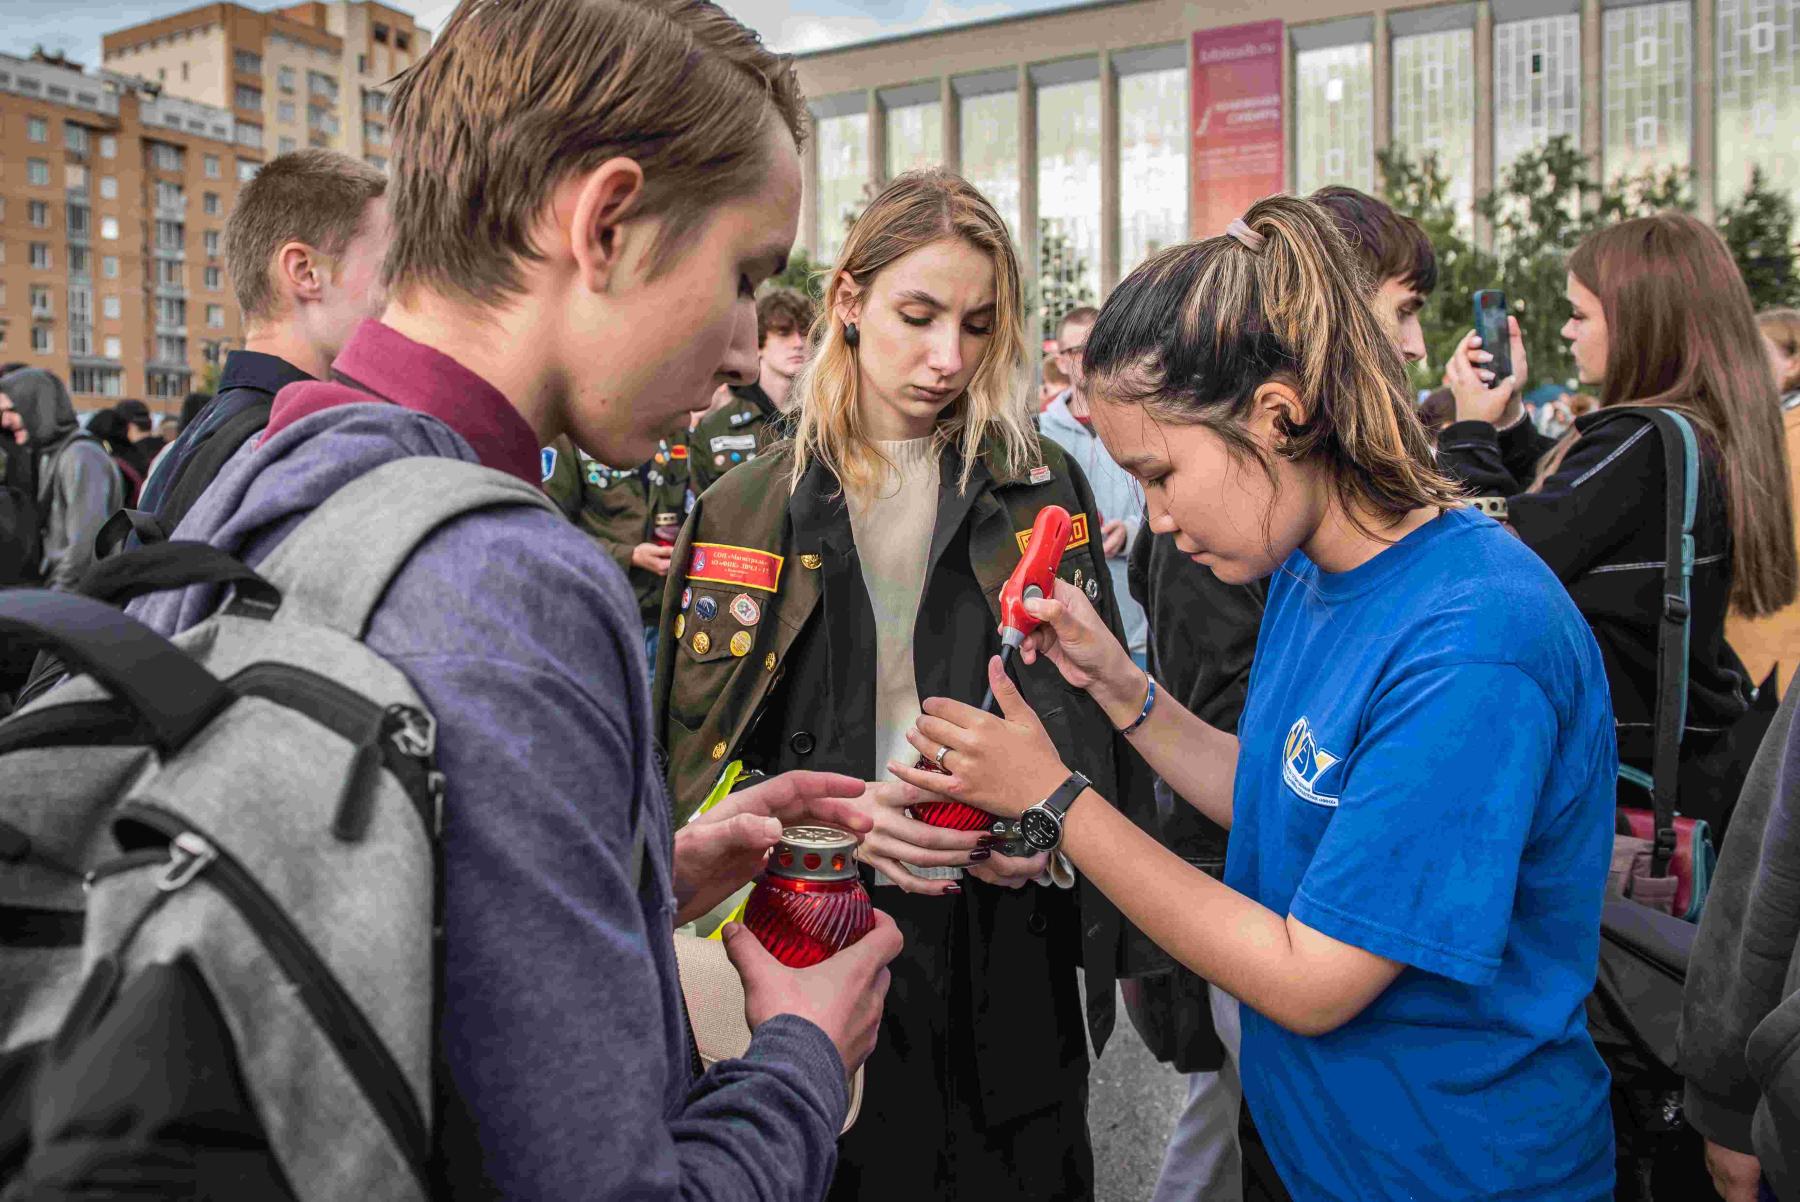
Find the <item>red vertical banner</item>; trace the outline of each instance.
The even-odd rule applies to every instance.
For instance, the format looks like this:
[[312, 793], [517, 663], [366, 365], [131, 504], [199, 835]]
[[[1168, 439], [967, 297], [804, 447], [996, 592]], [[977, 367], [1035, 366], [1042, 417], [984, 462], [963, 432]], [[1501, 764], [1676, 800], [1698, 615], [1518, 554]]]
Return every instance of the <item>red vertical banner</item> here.
[[1194, 239], [1216, 236], [1255, 201], [1285, 188], [1285, 128], [1282, 85], [1285, 50], [1284, 22], [1275, 20], [1196, 32], [1193, 36], [1191, 69], [1190, 226]]

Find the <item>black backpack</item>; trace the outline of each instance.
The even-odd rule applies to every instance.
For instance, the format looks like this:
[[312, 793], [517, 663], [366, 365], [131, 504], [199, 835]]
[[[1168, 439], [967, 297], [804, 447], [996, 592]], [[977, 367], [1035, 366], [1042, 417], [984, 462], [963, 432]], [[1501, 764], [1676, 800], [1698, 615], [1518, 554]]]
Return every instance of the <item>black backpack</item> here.
[[0, 588], [34, 584], [40, 580], [43, 520], [37, 501], [37, 474], [34, 454], [29, 447], [19, 446], [0, 432]]

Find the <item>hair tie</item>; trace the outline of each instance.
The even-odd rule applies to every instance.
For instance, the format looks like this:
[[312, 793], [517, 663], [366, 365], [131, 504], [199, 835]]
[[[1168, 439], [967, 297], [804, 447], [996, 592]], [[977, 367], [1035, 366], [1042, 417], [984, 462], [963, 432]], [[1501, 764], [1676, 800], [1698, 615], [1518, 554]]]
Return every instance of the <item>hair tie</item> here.
[[1233, 220], [1227, 227], [1225, 233], [1233, 238], [1253, 253], [1260, 253], [1266, 244], [1266, 237], [1250, 228], [1241, 217]]

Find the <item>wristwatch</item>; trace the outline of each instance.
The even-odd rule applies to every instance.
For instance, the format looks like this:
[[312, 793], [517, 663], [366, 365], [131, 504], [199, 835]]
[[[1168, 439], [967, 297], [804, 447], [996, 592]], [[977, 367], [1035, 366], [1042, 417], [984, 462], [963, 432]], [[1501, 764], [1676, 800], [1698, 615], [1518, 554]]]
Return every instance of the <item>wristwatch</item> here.
[[1065, 816], [1068, 810], [1083, 791], [1092, 786], [1090, 780], [1079, 772], [1072, 772], [1070, 776], [1044, 800], [1026, 809], [1020, 816], [1021, 833], [1033, 852], [1048, 852], [1056, 850], [1062, 842]]

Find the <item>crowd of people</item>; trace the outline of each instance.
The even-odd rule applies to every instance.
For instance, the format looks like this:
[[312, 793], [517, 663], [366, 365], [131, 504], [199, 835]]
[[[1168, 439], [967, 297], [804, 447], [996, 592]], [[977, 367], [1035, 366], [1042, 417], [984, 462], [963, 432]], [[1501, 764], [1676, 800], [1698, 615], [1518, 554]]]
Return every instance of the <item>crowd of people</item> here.
[[[1559, 411], [1527, 403], [1531, 366], [1515, 319], [1506, 376], [1472, 332], [1422, 405], [1406, 375], [1427, 354], [1419, 314], [1440, 281], [1426, 233], [1381, 200], [1343, 186], [1258, 201], [1226, 230], [1152, 255], [1099, 306], [1062, 313], [1049, 354], [1035, 345], [1015, 242], [988, 196], [946, 169], [898, 175], [854, 219], [818, 296], [774, 286], [796, 234], [807, 111], [789, 62], [704, 0], [465, 2], [393, 93], [391, 175], [322, 149], [280, 156], [241, 191], [225, 246], [247, 336], [166, 441], [139, 400], [79, 418], [63, 383], [39, 368], [1, 370], [1, 548], [21, 557], [8, 582], [105, 599], [185, 653], [209, 654], [220, 614], [281, 612], [258, 574], [333, 496], [406, 460], [459, 460], [548, 504], [476, 504], [421, 537], [349, 634], [401, 674], [428, 710], [442, 947], [430, 982], [397, 981], [434, 1030], [411, 1169], [429, 1194], [457, 1198], [1093, 1198], [1088, 1069], [1128, 1020], [1189, 1079], [1155, 1199], [1689, 1197], [1627, 1152], [1617, 1081], [1587, 1027], [1607, 905], [1625, 900], [1698, 928], [1680, 1025], [1685, 1089], [1666, 1125], [1705, 1137], [1685, 1167], [1731, 1202], [1800, 1198], [1800, 692], [1790, 685], [1800, 653], [1800, 313], [1757, 313], [1720, 236], [1676, 213], [1622, 222], [1569, 247], [1567, 339], [1582, 392]], [[248, 1070], [251, 1118], [233, 1122], [198, 1088], [152, 1125], [54, 1074], [141, 963], [104, 954], [45, 1051], [0, 1003], [0, 1198], [81, 1197], [111, 1181], [241, 1181], [246, 1148], [266, 1151], [297, 1198], [304, 1089], [270, 1091]], [[816, 967], [786, 968], [739, 922], [737, 903], [788, 826], [849, 831], [878, 915], [873, 931]], [[39, 800], [8, 795], [6, 757], [125, 738], [97, 716], [44, 740], [65, 669], [18, 639], [0, 664], [0, 875], [29, 860]], [[748, 1046], [703, 1062], [677, 942], [714, 933], [741, 988]], [[1042, 509], [1073, 514], [1073, 536], [1013, 661], [999, 658], [999, 598]], [[346, 763], [280, 765], [345, 813], [384, 752], [350, 728]], [[934, 802], [1021, 822], [1017, 838], [923, 821]], [[368, 1197], [419, 1197], [399, 1172], [330, 1186]], [[51, 946], [43, 924], [0, 928], [0, 946]], [[200, 873], [174, 840], [167, 889]], [[0, 630], [31, 626], [0, 592]], [[228, 1013], [231, 969], [207, 977]], [[165, 776], [192, 753], [161, 744]], [[1681, 844], [1660, 829], [1678, 800]]]

